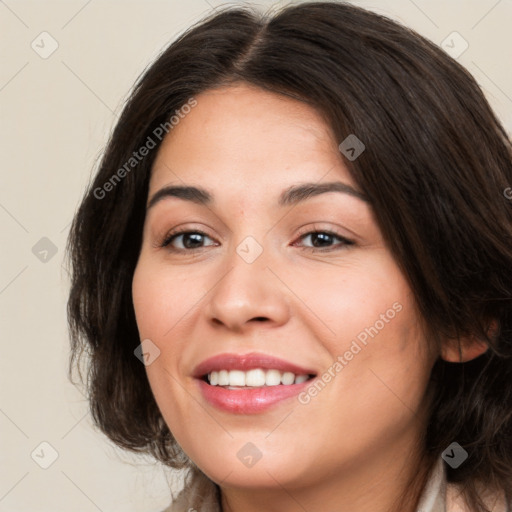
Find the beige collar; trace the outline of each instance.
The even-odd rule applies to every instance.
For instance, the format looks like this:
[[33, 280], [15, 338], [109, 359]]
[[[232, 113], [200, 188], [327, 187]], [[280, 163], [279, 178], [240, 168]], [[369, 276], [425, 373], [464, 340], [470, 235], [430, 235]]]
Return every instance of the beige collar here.
[[[417, 512], [470, 512], [462, 497], [462, 487], [455, 483], [448, 483], [446, 477], [446, 468], [442, 458], [440, 457], [433, 470], [421, 497], [417, 508]], [[505, 498], [504, 492], [494, 494], [481, 487], [479, 490], [480, 494], [488, 509], [492, 512], [510, 512], [510, 505], [507, 506]]]
[[418, 504], [417, 512], [447, 512], [446, 503], [446, 477], [443, 459], [440, 456], [433, 469], [429, 479], [424, 489]]

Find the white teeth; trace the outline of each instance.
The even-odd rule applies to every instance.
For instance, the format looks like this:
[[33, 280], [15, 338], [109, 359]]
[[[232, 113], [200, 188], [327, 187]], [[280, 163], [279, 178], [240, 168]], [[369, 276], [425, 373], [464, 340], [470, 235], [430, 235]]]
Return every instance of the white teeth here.
[[271, 369], [272, 370], [267, 370], [265, 378], [265, 384], [268, 386], [272, 386], [279, 385], [281, 382], [281, 373], [280, 371]]
[[232, 370], [230, 371], [229, 372], [229, 385], [232, 386], [245, 386], [246, 384], [246, 376], [245, 372], [238, 370]]
[[221, 386], [229, 385], [229, 372], [225, 370], [223, 370], [214, 373], [218, 373], [218, 385]]
[[239, 370], [227, 370], [213, 371], [208, 374], [208, 382], [212, 385], [235, 387], [257, 387], [299, 384], [309, 380], [309, 375], [305, 374], [297, 375], [291, 372], [281, 372], [275, 369], [266, 370], [258, 368], [246, 372]]
[[259, 387], [265, 385], [266, 378], [265, 377], [265, 372], [261, 369], [252, 369], [254, 370], [247, 371], [245, 375], [245, 385], [252, 387]]
[[290, 385], [294, 383], [295, 379], [295, 375], [291, 372], [286, 372], [282, 374], [281, 379], [281, 383], [284, 385]]
[[299, 384], [308, 380], [309, 376], [307, 375], [297, 375], [299, 376], [295, 377], [295, 384]]
[[213, 371], [215, 372], [211, 372], [208, 377], [211, 385], [217, 385], [219, 381], [219, 372], [217, 372]]

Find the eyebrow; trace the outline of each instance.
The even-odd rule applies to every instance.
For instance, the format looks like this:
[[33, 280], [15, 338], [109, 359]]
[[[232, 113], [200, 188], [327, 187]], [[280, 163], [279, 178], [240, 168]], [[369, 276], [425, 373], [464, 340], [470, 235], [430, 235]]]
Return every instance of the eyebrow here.
[[[333, 192], [345, 193], [368, 203], [370, 202], [366, 195], [347, 184], [340, 182], [332, 182], [328, 183], [305, 183], [289, 187], [280, 194], [278, 201], [278, 206], [283, 207], [297, 204], [306, 200], [311, 197], [326, 193]], [[200, 205], [213, 205], [214, 201], [213, 194], [203, 188], [192, 186], [166, 186], [156, 192], [151, 198], [147, 206], [148, 210], [163, 199], [171, 197], [179, 198], [183, 200], [190, 201]]]

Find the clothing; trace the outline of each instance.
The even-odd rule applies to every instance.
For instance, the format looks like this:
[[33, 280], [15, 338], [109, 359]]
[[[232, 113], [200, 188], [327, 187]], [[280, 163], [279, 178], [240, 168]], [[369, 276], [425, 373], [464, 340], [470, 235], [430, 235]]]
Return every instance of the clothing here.
[[[469, 512], [460, 496], [460, 487], [454, 483], [448, 483], [446, 479], [446, 472], [443, 459], [439, 458], [424, 489], [417, 508], [417, 512]], [[202, 473], [191, 482], [187, 488], [182, 490], [173, 502], [164, 512], [221, 512], [217, 486]], [[488, 508], [493, 512], [512, 512], [509, 506], [507, 506], [503, 492], [496, 496], [482, 491], [482, 496]], [[201, 494], [205, 499], [200, 499]]]

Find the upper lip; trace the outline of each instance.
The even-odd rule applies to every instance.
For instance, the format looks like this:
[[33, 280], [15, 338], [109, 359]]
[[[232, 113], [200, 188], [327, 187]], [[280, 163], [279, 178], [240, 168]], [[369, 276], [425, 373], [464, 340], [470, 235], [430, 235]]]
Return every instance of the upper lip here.
[[201, 378], [213, 371], [228, 370], [239, 370], [246, 371], [257, 368], [266, 369], [276, 369], [282, 372], [291, 372], [297, 375], [310, 374], [316, 375], [316, 372], [310, 368], [306, 368], [282, 359], [269, 355], [261, 353], [250, 353], [244, 354], [228, 353], [224, 353], [209, 358], [198, 364], [195, 368], [193, 374], [194, 378]]

